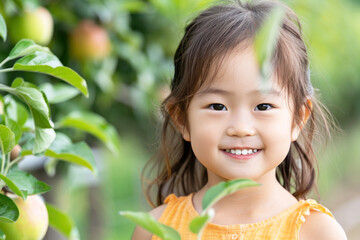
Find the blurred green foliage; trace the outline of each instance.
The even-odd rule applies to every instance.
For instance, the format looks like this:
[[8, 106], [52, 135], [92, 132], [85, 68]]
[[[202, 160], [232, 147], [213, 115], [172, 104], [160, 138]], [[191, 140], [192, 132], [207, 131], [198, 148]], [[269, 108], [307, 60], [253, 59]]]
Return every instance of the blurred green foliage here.
[[[89, 85], [90, 99], [79, 97], [72, 98], [72, 104], [56, 104], [53, 113], [53, 118], [58, 119], [74, 109], [90, 110], [100, 114], [116, 127], [122, 139], [120, 157], [116, 159], [106, 152], [101, 152], [97, 159], [103, 167], [100, 171], [100, 181], [95, 181], [95, 187], [74, 186], [83, 190], [77, 192], [62, 188], [58, 191], [68, 198], [63, 204], [75, 217], [80, 227], [82, 239], [95, 239], [91, 232], [97, 230], [101, 240], [129, 239], [134, 226], [116, 214], [121, 210], [146, 210], [147, 206], [141, 194], [140, 171], [145, 162], [153, 154], [158, 128], [158, 105], [166, 94], [173, 70], [172, 58], [186, 22], [193, 17], [195, 12], [213, 2], [209, 0], [64, 0], [5, 0], [0, 3], [0, 10], [6, 17], [6, 21], [27, 7], [40, 5], [46, 7], [51, 13], [55, 22], [54, 35], [49, 47], [60, 59], [64, 64], [76, 70], [87, 80]], [[360, 0], [285, 0], [299, 16], [303, 26], [304, 34], [311, 60], [310, 65], [313, 84], [319, 89], [318, 93], [345, 131], [345, 136], [335, 138], [327, 153], [321, 157], [320, 189], [325, 198], [333, 193], [331, 187], [341, 185], [342, 181], [353, 182], [360, 168], [358, 161], [360, 154], [356, 149], [360, 142], [360, 132], [355, 129], [360, 129], [360, 43]], [[91, 20], [106, 30], [111, 42], [111, 53], [103, 60], [77, 60], [70, 54], [69, 39], [72, 32], [81, 21], [86, 19]], [[93, 208], [98, 209], [98, 227], [92, 226], [89, 215]], [[39, 83], [44, 82], [45, 76], [27, 74], [25, 79]], [[92, 196], [91, 191], [96, 191], [95, 207], [90, 203], [79, 206], [78, 202], [86, 202]], [[14, 45], [8, 41], [0, 50], [0, 58]], [[1, 74], [0, 81], [6, 82], [14, 78], [11, 74]], [[69, 171], [68, 178], [73, 179], [74, 175]], [[81, 133], [73, 133], [74, 138]]]
[[303, 25], [305, 37], [308, 47], [310, 58], [310, 66], [312, 73], [312, 81], [316, 88], [320, 89], [320, 96], [342, 127], [346, 128], [347, 125], [358, 121], [360, 116], [359, 94], [360, 86], [360, 46], [357, 42], [360, 37], [360, 5], [349, 1], [331, 0], [321, 0], [315, 1], [305, 0], [303, 1], [291, 1], [291, 5], [299, 15]]

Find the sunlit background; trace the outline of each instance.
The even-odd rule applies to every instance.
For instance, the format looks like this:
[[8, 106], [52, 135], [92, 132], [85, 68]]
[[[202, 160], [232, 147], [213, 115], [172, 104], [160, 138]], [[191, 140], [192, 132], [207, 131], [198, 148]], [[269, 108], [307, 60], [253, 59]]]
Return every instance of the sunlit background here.
[[[71, 215], [80, 231], [81, 239], [92, 240], [109, 240], [130, 239], [134, 225], [117, 214], [121, 210], [149, 210], [141, 190], [140, 173], [145, 163], [154, 153], [158, 147], [159, 121], [158, 107], [160, 102], [168, 92], [168, 85], [173, 72], [172, 57], [183, 32], [185, 23], [210, 1], [197, 0], [27, 0], [25, 6], [42, 6], [49, 10], [54, 20], [54, 34], [48, 46], [60, 59], [63, 64], [74, 69], [88, 81], [90, 97], [86, 98], [80, 95], [65, 103], [52, 106], [52, 117], [57, 118], [75, 109], [90, 110], [99, 114], [117, 129], [120, 139], [119, 156], [115, 156], [103, 143], [91, 135], [68, 130], [74, 141], [85, 137], [93, 149], [100, 173], [95, 178], [89, 170], [64, 164], [58, 164], [55, 177], [47, 177], [41, 164], [32, 168], [34, 173], [42, 180], [53, 186], [53, 190], [44, 195], [46, 199]], [[327, 149], [318, 155], [320, 169], [319, 186], [321, 199], [317, 199], [330, 209], [343, 227], [351, 240], [360, 239], [360, 0], [288, 0], [287, 2], [300, 17], [311, 60], [310, 66], [313, 84], [320, 92], [321, 99], [333, 114], [343, 132], [335, 134]], [[22, 0], [2, 0], [0, 12], [4, 15], [7, 22], [10, 36], [14, 28], [9, 26], [12, 17], [20, 11], [15, 3]], [[34, 74], [27, 74], [23, 77], [38, 84], [45, 81], [53, 82], [57, 80]], [[11, 39], [0, 46], [0, 57], [6, 56], [14, 44]], [[50, 229], [45, 239], [52, 240], [65, 238]], [[6, 81], [14, 76], [1, 74], [0, 81]]]

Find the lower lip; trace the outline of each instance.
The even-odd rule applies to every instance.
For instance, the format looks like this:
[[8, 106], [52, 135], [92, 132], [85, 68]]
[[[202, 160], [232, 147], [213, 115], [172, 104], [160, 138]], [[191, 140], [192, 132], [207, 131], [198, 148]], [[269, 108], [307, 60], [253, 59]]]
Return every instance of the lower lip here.
[[233, 154], [229, 152], [227, 152], [223, 150], [221, 151], [225, 152], [223, 153], [230, 157], [240, 160], [247, 160], [251, 159], [259, 154], [262, 150], [259, 150], [255, 153], [250, 154], [246, 155], [239, 155]]

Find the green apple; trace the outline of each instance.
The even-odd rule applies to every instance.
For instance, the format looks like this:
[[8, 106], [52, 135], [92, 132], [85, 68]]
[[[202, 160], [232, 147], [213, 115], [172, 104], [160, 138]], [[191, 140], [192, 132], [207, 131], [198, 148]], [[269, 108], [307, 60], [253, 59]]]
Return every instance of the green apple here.
[[108, 56], [110, 52], [111, 48], [110, 40], [106, 31], [103, 27], [98, 25], [91, 20], [82, 20], [78, 25], [71, 33], [69, 37], [69, 48], [71, 56], [79, 60], [101, 60]]
[[41, 240], [45, 235], [48, 228], [48, 213], [45, 205], [42, 199], [37, 195], [32, 195], [27, 197], [26, 201], [19, 197], [14, 197], [12, 198], [16, 204], [19, 209], [19, 216], [18, 220], [14, 223], [7, 223], [0, 221], [0, 228], [5, 234], [7, 240]]
[[54, 25], [52, 16], [46, 8], [42, 7], [39, 7], [33, 10], [26, 10], [19, 15], [9, 18], [9, 35], [11, 42], [15, 43], [24, 38], [33, 40], [37, 43], [43, 45], [47, 45], [52, 38], [53, 32], [53, 27]]

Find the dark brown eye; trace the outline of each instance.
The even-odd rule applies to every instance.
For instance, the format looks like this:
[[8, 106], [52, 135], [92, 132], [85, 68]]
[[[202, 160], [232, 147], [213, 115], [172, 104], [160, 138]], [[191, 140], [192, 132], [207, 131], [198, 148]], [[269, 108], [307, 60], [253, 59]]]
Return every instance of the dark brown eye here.
[[226, 105], [220, 104], [212, 104], [208, 107], [211, 109], [217, 111], [225, 111], [228, 109], [224, 106]]
[[255, 110], [258, 111], [264, 111], [268, 110], [272, 108], [272, 105], [270, 104], [260, 104], [256, 106]]

